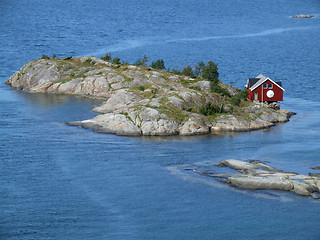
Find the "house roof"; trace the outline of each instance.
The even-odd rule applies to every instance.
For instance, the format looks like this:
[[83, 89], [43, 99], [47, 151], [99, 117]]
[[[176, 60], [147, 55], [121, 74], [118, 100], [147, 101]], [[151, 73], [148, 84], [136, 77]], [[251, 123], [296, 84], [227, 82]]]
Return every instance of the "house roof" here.
[[248, 85], [250, 89], [255, 83], [259, 81], [259, 78], [249, 78], [248, 81]]
[[260, 74], [255, 78], [249, 78], [248, 80], [247, 87], [252, 91], [258, 87], [262, 84], [267, 80], [269, 80], [275, 84], [284, 91], [285, 91], [282, 87], [282, 86], [281, 82], [275, 82], [269, 78], [261, 74]]

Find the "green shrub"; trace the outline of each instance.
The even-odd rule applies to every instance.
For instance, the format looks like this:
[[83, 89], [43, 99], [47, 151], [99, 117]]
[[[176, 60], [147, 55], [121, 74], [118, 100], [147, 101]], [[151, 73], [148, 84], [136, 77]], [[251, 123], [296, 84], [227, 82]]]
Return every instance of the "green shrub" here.
[[110, 53], [106, 53], [105, 56], [101, 57], [102, 60], [106, 61], [110, 61], [111, 59], [111, 54]]
[[179, 69], [172, 68], [171, 72], [169, 67], [168, 72], [170, 72], [174, 74], [181, 75], [189, 76], [193, 78], [198, 76], [206, 79], [210, 81], [214, 81], [219, 79], [218, 66], [213, 61], [209, 61], [207, 65], [203, 62], [202, 61], [193, 67], [186, 65], [181, 72]]
[[202, 77], [208, 79], [209, 81], [213, 81], [218, 80], [219, 76], [217, 64], [216, 65], [213, 61], [209, 61], [208, 64], [209, 65], [203, 66], [202, 71]]
[[55, 59], [56, 58], [56, 54], [54, 53], [52, 57], [52, 59]]
[[90, 65], [94, 65], [96, 62], [90, 58], [89, 57], [86, 61], [85, 59], [85, 63]]
[[199, 86], [191, 86], [188, 88], [193, 89], [199, 91], [201, 91], [201, 87]]
[[113, 59], [113, 63], [116, 64], [121, 64], [120, 59], [121, 58], [116, 57], [114, 58]]
[[142, 66], [148, 67], [146, 66], [148, 66], [147, 62], [148, 64], [148, 58], [145, 54], [144, 57], [142, 59]]
[[185, 66], [182, 71], [181, 74], [186, 76], [190, 76], [190, 77], [194, 78], [195, 76], [193, 72], [193, 70], [191, 66]]
[[202, 76], [203, 70], [204, 66], [205, 68], [205, 63], [202, 61], [198, 63], [195, 67], [195, 72], [194, 70], [195, 76]]
[[147, 67], [148, 58], [145, 54], [143, 57], [143, 58], [137, 60], [133, 65], [139, 66], [143, 66]]
[[181, 75], [182, 74], [180, 70], [178, 69], [173, 68], [171, 72], [172, 73], [177, 75]]
[[222, 88], [219, 84], [219, 80], [215, 80], [210, 82], [210, 86], [211, 92], [214, 92], [220, 94], [220, 95], [229, 97], [231, 96], [228, 90], [224, 88]]
[[191, 112], [193, 111], [193, 107], [191, 106], [186, 107], [184, 110], [190, 112]]
[[44, 54], [43, 54], [41, 58], [42, 59], [50, 59], [50, 57]]
[[199, 108], [199, 113], [206, 116], [214, 115], [215, 113], [219, 113], [221, 112], [219, 107], [218, 106], [211, 103], [209, 103]]
[[246, 88], [242, 90], [242, 92], [241, 90], [239, 94], [241, 99], [242, 100], [246, 101], [247, 99], [248, 91]]
[[164, 61], [163, 59], [159, 59], [157, 60], [152, 62], [150, 67], [156, 69], [162, 70], [165, 69]]
[[246, 101], [247, 99], [247, 89], [245, 89], [241, 91], [236, 95], [232, 96], [230, 100], [233, 105], [239, 106], [241, 102], [242, 101]]
[[143, 59], [139, 59], [132, 65], [138, 66], [142, 66], [143, 65], [142, 60]]
[[140, 86], [137, 88], [141, 91], [145, 91], [145, 86]]
[[239, 106], [241, 101], [240, 97], [237, 95], [236, 95], [232, 97], [231, 98], [230, 100], [233, 105]]

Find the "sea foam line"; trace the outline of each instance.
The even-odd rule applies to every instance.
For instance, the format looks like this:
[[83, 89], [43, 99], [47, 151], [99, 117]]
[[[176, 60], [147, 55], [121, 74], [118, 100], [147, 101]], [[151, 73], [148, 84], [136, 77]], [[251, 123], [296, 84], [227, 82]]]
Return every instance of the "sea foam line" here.
[[278, 28], [266, 30], [261, 32], [253, 33], [238, 35], [228, 35], [212, 36], [202, 37], [194, 38], [196, 37], [186, 38], [163, 39], [155, 38], [134, 39], [128, 40], [124, 40], [114, 44], [112, 44], [96, 51], [85, 55], [92, 56], [97, 56], [105, 54], [107, 52], [113, 53], [114, 52], [119, 52], [137, 48], [150, 45], [155, 45], [172, 43], [185, 42], [192, 42], [207, 41], [219, 39], [243, 38], [264, 36], [278, 34], [291, 31], [297, 31], [310, 29], [312, 27], [294, 27], [292, 28]]
[[293, 28], [279, 28], [262, 31], [263, 32], [254, 33], [239, 35], [230, 35], [212, 36], [208, 37], [192, 38], [181, 38], [168, 40], [165, 42], [186, 42], [201, 41], [205, 41], [217, 39], [236, 38], [240, 38], [255, 37], [271, 35], [275, 34], [279, 34], [285, 32], [300, 30], [305, 30], [311, 28], [309, 27], [297, 27]]

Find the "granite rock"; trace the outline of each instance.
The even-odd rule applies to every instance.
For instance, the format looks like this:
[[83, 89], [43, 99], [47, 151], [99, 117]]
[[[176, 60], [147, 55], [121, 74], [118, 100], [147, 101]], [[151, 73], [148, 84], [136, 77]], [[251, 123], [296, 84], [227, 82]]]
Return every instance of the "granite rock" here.
[[[177, 75], [149, 68], [129, 65], [118, 65], [93, 57], [81, 57], [68, 59], [38, 59], [26, 64], [22, 68], [6, 81], [7, 84], [20, 90], [33, 93], [37, 92], [55, 94], [65, 94], [102, 99], [104, 103], [92, 111], [102, 114], [92, 119], [70, 123], [92, 129], [98, 132], [114, 133], [120, 135], [146, 135], [150, 136], [157, 135], [192, 135], [207, 134], [213, 132], [240, 131], [249, 131], [273, 126], [278, 123], [288, 121], [293, 113], [284, 110], [276, 111], [262, 104], [247, 103], [245, 107], [234, 106], [226, 97], [210, 91], [210, 82], [203, 79], [196, 79]], [[223, 114], [207, 116], [199, 114], [200, 108], [208, 104], [215, 105]], [[238, 94], [238, 89], [219, 83], [221, 87], [227, 89], [231, 96]]]

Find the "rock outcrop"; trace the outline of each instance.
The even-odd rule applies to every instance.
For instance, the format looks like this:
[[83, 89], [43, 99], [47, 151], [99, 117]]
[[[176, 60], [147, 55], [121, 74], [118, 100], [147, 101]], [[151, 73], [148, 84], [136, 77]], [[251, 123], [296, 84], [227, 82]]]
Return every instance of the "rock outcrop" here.
[[294, 18], [311, 18], [315, 16], [310, 14], [308, 15], [306, 15], [300, 14], [302, 15], [296, 15], [291, 17]]
[[[213, 132], [236, 131], [248, 131], [270, 127], [278, 123], [287, 122], [293, 113], [284, 110], [276, 111], [266, 105], [243, 101], [239, 106], [232, 103], [231, 98], [238, 95], [240, 91], [235, 88], [219, 83], [220, 87], [227, 90], [228, 96], [210, 91], [210, 82], [201, 78], [191, 78], [145, 67], [129, 65], [114, 64], [94, 57], [82, 57], [70, 59], [38, 59], [26, 64], [5, 83], [17, 89], [33, 93], [37, 92], [53, 94], [68, 94], [94, 98], [105, 99], [104, 104], [92, 110], [101, 114], [93, 119], [69, 123], [69, 124], [93, 129], [93, 131], [133, 136], [144, 135], [152, 136], [177, 135], [190, 135], [207, 134]], [[211, 107], [210, 112], [199, 111], [206, 106]]]
[[260, 161], [255, 160], [247, 162], [233, 159], [228, 159], [220, 162], [217, 166], [231, 168], [242, 174], [226, 174], [212, 173], [208, 171], [200, 171], [196, 169], [190, 169], [195, 173], [215, 178], [222, 182], [224, 182], [236, 187], [251, 190], [277, 190], [290, 191], [303, 196], [310, 196], [316, 199], [319, 199], [320, 187], [320, 177], [310, 173], [309, 176], [291, 172], [285, 172], [272, 167]]

